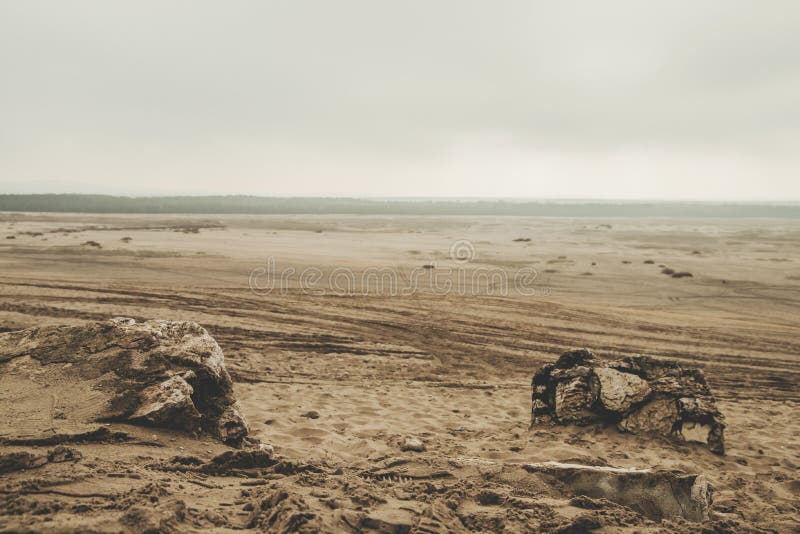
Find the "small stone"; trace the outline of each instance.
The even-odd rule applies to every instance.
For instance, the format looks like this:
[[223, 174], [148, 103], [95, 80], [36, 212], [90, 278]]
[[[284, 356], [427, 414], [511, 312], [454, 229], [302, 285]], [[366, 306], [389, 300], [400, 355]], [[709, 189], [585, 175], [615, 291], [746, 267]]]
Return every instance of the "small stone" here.
[[633, 405], [642, 401], [650, 394], [651, 390], [646, 381], [631, 373], [626, 373], [608, 368], [596, 368], [594, 372], [600, 382], [600, 399], [606, 409], [618, 412], [627, 412]]
[[400, 446], [401, 450], [405, 451], [422, 452], [426, 450], [425, 444], [418, 438], [411, 436], [409, 436], [404, 438], [404, 439]]
[[312, 410], [303, 414], [302, 416], [311, 419], [318, 419], [320, 416], [319, 412]]
[[82, 458], [82, 454], [79, 450], [61, 445], [60, 445], [48, 452], [48, 461], [51, 462], [56, 463], [72, 461], [76, 461]]

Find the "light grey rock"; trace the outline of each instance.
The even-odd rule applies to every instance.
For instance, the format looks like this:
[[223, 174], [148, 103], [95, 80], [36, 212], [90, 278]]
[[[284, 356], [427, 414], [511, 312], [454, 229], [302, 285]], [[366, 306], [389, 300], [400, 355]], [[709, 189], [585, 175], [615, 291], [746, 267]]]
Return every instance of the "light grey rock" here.
[[403, 440], [400, 446], [401, 450], [405, 451], [422, 452], [426, 450], [426, 446], [420, 439], [412, 436], [406, 436]]
[[602, 498], [631, 508], [654, 520], [679, 517], [696, 522], [702, 522], [708, 518], [713, 498], [713, 488], [704, 475], [689, 474], [673, 471], [658, 471], [647, 469], [628, 469], [609, 467], [601, 467], [553, 462], [523, 465], [526, 471], [551, 477], [563, 484], [576, 495], [583, 495], [593, 498]]
[[140, 394], [140, 404], [138, 408], [129, 418], [133, 421], [139, 421], [148, 423], [154, 426], [175, 426], [186, 431], [199, 431], [201, 417], [192, 400], [193, 388], [180, 376], [175, 375], [160, 383], [144, 389]]
[[[191, 432], [205, 432], [231, 444], [239, 444], [250, 431], [233, 394], [233, 384], [225, 368], [223, 351], [205, 329], [193, 322], [165, 321], [137, 322], [126, 317], [107, 321], [79, 326], [42, 327], [0, 334], [0, 391], [6, 392], [0, 399], [0, 438], [35, 441], [58, 435], [92, 434], [106, 422], [126, 422], [173, 428]], [[4, 397], [15, 402], [2, 402]]]
[[634, 374], [621, 372], [614, 369], [601, 367], [594, 370], [595, 375], [599, 381], [599, 397], [604, 407], [609, 410], [619, 412], [626, 412], [634, 405], [646, 399], [651, 392], [651, 390], [646, 381]]

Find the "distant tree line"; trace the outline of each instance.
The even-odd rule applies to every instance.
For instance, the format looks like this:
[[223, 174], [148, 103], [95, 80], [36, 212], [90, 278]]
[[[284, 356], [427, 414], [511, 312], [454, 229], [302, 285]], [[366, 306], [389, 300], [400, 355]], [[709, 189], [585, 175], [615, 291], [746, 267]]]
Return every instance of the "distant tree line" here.
[[743, 217], [800, 218], [800, 203], [650, 202], [576, 201], [446, 200], [388, 200], [345, 198], [322, 198], [300, 197], [289, 198], [244, 196], [195, 196], [135, 197], [77, 194], [0, 194], [0, 211], [29, 212], [125, 213], [142, 214], [338, 214], [441, 215], [547, 216], [556, 217], [661, 217], [738, 218]]

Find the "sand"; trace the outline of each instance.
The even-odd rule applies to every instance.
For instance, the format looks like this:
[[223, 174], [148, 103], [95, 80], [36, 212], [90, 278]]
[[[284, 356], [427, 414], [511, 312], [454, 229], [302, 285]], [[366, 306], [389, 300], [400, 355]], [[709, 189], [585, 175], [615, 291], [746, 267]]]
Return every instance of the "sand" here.
[[[169, 468], [175, 455], [193, 455], [204, 461], [227, 449], [221, 444], [168, 431], [113, 425], [137, 438], [122, 444], [76, 443], [83, 459], [0, 476], [0, 530], [141, 530], [157, 513], [163, 530], [226, 532], [248, 527], [277, 530], [297, 510], [339, 530], [399, 531], [425, 517], [442, 532], [459, 526], [473, 530], [555, 531], [582, 516], [601, 513], [599, 532], [697, 532], [698, 525], [676, 519], [660, 523], [614, 507], [596, 512], [571, 504], [557, 488], [543, 487], [518, 468], [525, 463], [555, 461], [633, 468], [673, 469], [705, 474], [715, 487], [714, 518], [705, 527], [719, 531], [757, 529], [794, 533], [800, 525], [800, 448], [797, 410], [800, 399], [800, 220], [603, 220], [496, 217], [258, 216], [152, 216], [45, 214], [0, 214], [0, 329], [5, 331], [47, 324], [76, 324], [120, 316], [198, 321], [221, 345], [251, 431], [294, 468], [257, 479], [178, 472]], [[588, 347], [602, 357], [642, 353], [668, 357], [703, 368], [727, 422], [725, 456], [717, 456], [700, 447], [594, 427], [530, 427], [530, 379], [538, 367], [574, 347]], [[252, 509], [278, 489], [289, 495], [271, 528]], [[425, 452], [401, 451], [400, 442], [409, 435], [424, 441]], [[0, 453], [53, 448], [1, 445]], [[662, 273], [665, 267], [693, 275], [679, 279]], [[284, 283], [270, 283], [272, 273], [286, 269]], [[522, 293], [511, 281], [527, 275]], [[300, 273], [321, 280], [304, 286]], [[433, 285], [430, 271], [444, 276]]]

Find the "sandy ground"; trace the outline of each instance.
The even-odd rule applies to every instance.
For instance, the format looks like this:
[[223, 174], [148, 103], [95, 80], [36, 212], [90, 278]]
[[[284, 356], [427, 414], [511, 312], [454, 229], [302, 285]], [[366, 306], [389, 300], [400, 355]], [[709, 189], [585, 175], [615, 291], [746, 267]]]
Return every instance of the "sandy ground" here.
[[[222, 445], [160, 430], [125, 428], [142, 439], [124, 444], [81, 443], [82, 461], [0, 476], [0, 531], [140, 530], [160, 517], [162, 529], [218, 531], [279, 528], [286, 517], [307, 512], [338, 530], [400, 531], [420, 515], [429, 519], [431, 530], [449, 531], [454, 519], [473, 531], [556, 531], [588, 511], [526, 478], [517, 467], [528, 461], [569, 460], [617, 466], [677, 469], [707, 475], [715, 487], [713, 530], [797, 532], [800, 527], [800, 425], [797, 414], [800, 393], [800, 220], [609, 220], [466, 217], [287, 216], [101, 216], [58, 214], [0, 214], [0, 331], [49, 324], [76, 324], [118, 316], [198, 321], [213, 334], [221, 346], [254, 435], [269, 445], [294, 468], [257, 479], [178, 473], [166, 467], [175, 455], [192, 455], [205, 460], [225, 449]], [[716, 456], [702, 448], [591, 427], [529, 428], [530, 378], [538, 367], [573, 347], [588, 347], [603, 357], [641, 353], [678, 359], [703, 368], [727, 420], [725, 457]], [[601, 511], [601, 532], [698, 532], [701, 526], [680, 521], [654, 522], [612, 507]], [[253, 514], [253, 503], [277, 490], [287, 492], [286, 512], [270, 527]], [[420, 437], [428, 450], [420, 453], [400, 451], [399, 444], [406, 435]], [[693, 275], [676, 279], [661, 272], [664, 267]]]

